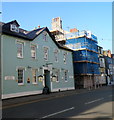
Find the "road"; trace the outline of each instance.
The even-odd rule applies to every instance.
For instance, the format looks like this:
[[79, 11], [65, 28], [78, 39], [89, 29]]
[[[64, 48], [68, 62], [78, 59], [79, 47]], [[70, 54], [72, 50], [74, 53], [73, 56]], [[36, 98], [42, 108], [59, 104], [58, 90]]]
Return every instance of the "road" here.
[[114, 87], [112, 90], [112, 87], [106, 87], [103, 89], [98, 89], [82, 93], [78, 94], [74, 94], [66, 96], [55, 98], [47, 100], [44, 100], [36, 102], [33, 101], [33, 102], [27, 104], [27, 103], [17, 106], [10, 106], [10, 108], [7, 108], [3, 109], [2, 113], [2, 117], [5, 118], [34, 118], [34, 120], [37, 120], [38, 118], [42, 119], [47, 118], [93, 118], [90, 120], [97, 118], [112, 118], [112, 101], [113, 96], [112, 91], [114, 91]]

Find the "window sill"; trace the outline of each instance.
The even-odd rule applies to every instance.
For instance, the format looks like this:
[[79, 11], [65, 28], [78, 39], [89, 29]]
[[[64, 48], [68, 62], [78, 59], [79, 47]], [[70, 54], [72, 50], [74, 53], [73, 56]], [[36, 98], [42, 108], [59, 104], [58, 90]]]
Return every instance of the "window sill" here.
[[18, 57], [17, 55], [17, 58], [22, 59], [25, 57]]
[[38, 83], [31, 83], [34, 85], [38, 85]]
[[24, 86], [24, 83], [18, 83], [19, 86]]

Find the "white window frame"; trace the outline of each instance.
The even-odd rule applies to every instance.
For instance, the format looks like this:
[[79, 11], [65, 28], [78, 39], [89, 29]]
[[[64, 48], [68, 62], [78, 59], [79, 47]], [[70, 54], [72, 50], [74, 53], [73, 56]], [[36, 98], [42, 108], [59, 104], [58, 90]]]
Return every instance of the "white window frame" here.
[[[44, 56], [44, 60], [47, 61], [48, 61], [49, 52], [49, 48], [45, 46], [43, 48]], [[45, 52], [45, 47], [47, 50], [47, 52]]]
[[54, 51], [54, 56], [55, 62], [58, 62], [58, 57], [59, 51], [60, 50], [56, 49]]
[[[37, 73], [38, 70], [37, 69], [33, 69], [32, 70], [32, 84], [38, 84]], [[36, 81], [33, 81], [34, 76], [33, 75], [33, 70], [35, 71], [35, 77]]]
[[23, 51], [24, 45], [21, 41], [20, 43], [18, 40], [16, 45], [20, 44], [21, 46], [22, 44], [22, 51], [21, 49], [22, 53], [21, 52], [22, 56], [19, 56], [18, 53], [18, 45], [17, 48], [17, 57], [19, 58], [23, 58]]
[[33, 44], [32, 43], [30, 47], [32, 48], [33, 47], [33, 45], [35, 49], [34, 53], [35, 51], [35, 56], [32, 56], [32, 49], [31, 49], [31, 58], [36, 59], [37, 50], [37, 46]]
[[[18, 68], [17, 70], [18, 74], [18, 85], [24, 85], [24, 76], [25, 72], [24, 68]], [[23, 77], [22, 75], [23, 80], [22, 78], [22, 83], [19, 83], [19, 71], [18, 70], [22, 70], [23, 72]]]
[[10, 28], [11, 31], [19, 33], [19, 28], [14, 24], [12, 24], [11, 23]]
[[64, 64], [66, 64], [67, 54], [65, 51], [63, 54], [63, 60]]
[[64, 73], [64, 78], [65, 82], [68, 82], [68, 70], [65, 70]]

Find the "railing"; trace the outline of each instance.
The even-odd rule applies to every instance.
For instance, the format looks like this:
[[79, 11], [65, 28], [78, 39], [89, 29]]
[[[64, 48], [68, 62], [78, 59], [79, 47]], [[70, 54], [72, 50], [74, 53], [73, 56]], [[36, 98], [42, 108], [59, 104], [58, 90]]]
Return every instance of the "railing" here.
[[81, 49], [85, 48], [93, 51], [98, 52], [98, 50], [97, 45], [93, 45], [90, 43], [86, 42], [72, 43], [70, 43], [67, 39], [66, 43], [65, 47], [66, 46], [71, 49], [75, 50], [76, 49]]
[[88, 38], [91, 38], [92, 40], [97, 41], [97, 37], [96, 36], [85, 31], [78, 31], [80, 32], [69, 33], [65, 34], [65, 38], [67, 39], [74, 38], [78, 37], [76, 38], [80, 37], [85, 36]]

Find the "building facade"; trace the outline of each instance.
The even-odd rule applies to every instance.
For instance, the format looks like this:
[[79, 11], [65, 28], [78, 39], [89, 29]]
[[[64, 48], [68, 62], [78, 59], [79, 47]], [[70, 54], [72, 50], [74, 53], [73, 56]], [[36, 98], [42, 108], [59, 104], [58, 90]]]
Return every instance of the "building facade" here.
[[106, 79], [106, 85], [109, 85], [114, 84], [114, 55], [110, 53], [112, 52], [109, 50], [103, 50], [103, 56], [105, 61], [105, 65]]
[[57, 42], [61, 45], [65, 45], [66, 40], [65, 35], [67, 32], [68, 31], [63, 30], [62, 27], [62, 21], [60, 17], [56, 17], [58, 18], [53, 18], [52, 21], [51, 26], [52, 24], [52, 30], [50, 31], [52, 35], [54, 35], [55, 38]]
[[100, 85], [106, 85], [107, 83], [106, 78], [107, 74], [106, 73], [106, 68], [105, 59], [103, 53], [103, 48], [104, 47], [98, 46], [98, 54], [99, 52], [98, 57], [99, 55], [100, 68], [101, 78], [99, 82], [100, 82]]
[[[56, 19], [55, 17], [55, 21], [53, 18], [52, 21], [52, 31], [51, 33], [56, 36], [55, 37], [56, 41], [62, 45], [64, 46], [64, 45], [70, 49], [73, 50], [73, 56], [74, 70], [75, 84], [75, 88], [81, 87], [86, 88], [92, 88], [94, 86], [99, 86], [100, 82], [100, 65], [98, 55], [98, 50], [97, 43], [98, 45], [97, 38], [91, 31], [79, 31], [78, 29], [74, 28], [69, 30], [71, 31], [67, 31], [61, 32], [64, 34], [62, 34], [62, 38], [59, 38], [61, 35], [61, 33], [57, 32], [54, 32], [56, 28], [56, 30], [60, 31], [61, 28], [62, 29], [61, 25], [62, 23], [60, 18]], [[60, 29], [58, 29], [59, 26]], [[56, 26], [55, 24], [56, 22]], [[54, 28], [53, 26], [54, 24]], [[58, 35], [59, 37], [57, 37]]]
[[79, 31], [75, 33], [71, 33], [67, 35], [67, 38], [65, 46], [73, 50], [73, 56], [74, 68], [75, 84], [76, 87], [91, 88], [94, 86], [95, 86], [95, 88], [100, 85], [99, 81], [100, 79], [99, 62], [98, 54], [97, 41], [97, 37], [94, 35], [89, 31], [83, 31], [79, 32]]
[[111, 83], [114, 85], [114, 54], [111, 55], [112, 61], [112, 79]]
[[46, 27], [44, 28], [39, 28], [31, 31], [27, 31], [18, 27], [20, 26], [16, 20], [6, 23], [0, 23], [1, 27], [2, 27], [1, 46], [1, 69], [2, 91], [2, 99], [3, 99], [22, 96], [29, 95], [37, 94], [41, 94], [44, 87], [46, 86], [48, 87], [50, 92], [60, 91], [74, 89], [74, 81], [72, 56], [72, 52], [70, 49], [61, 47], [55, 40], [54, 38]]
[[106, 67], [105, 65], [106, 70], [105, 68], [106, 74], [106, 84], [108, 85], [112, 84], [110, 83], [113, 82], [113, 59], [111, 57], [107, 56], [104, 55], [105, 63]]

